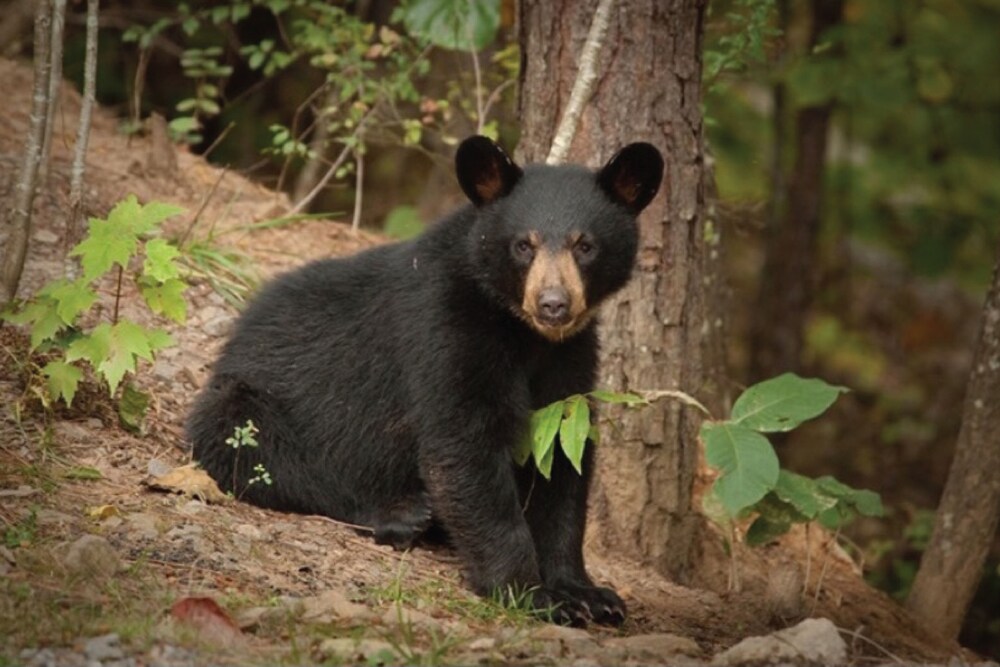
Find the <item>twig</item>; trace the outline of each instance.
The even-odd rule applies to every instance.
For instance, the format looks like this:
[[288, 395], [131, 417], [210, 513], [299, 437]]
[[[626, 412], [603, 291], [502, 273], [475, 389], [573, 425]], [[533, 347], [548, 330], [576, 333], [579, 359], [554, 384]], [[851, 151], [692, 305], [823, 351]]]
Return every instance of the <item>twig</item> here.
[[98, 39], [98, 18], [99, 0], [88, 0], [86, 26], [86, 46], [84, 84], [84, 92], [81, 107], [73, 163], [71, 171], [70, 208], [64, 250], [64, 267], [67, 278], [74, 279], [77, 273], [77, 263], [69, 254], [69, 250], [76, 244], [82, 235], [83, 183], [85, 168], [85, 158], [89, 140], [91, 120], [95, 97]]
[[[818, 577], [814, 594], [813, 603], [810, 615], [814, 613], [819, 602], [819, 598], [822, 588], [823, 581], [826, 575], [831, 559], [828, 549], [824, 556], [822, 566]], [[841, 527], [839, 525], [831, 540], [835, 545], [841, 531]]]
[[[477, 52], [472, 46], [470, 38], [470, 53], [472, 60], [475, 79], [475, 97], [477, 108], [477, 134], [482, 134], [485, 122], [484, 105], [482, 90], [481, 70]], [[468, 29], [471, 33], [471, 22]]]
[[363, 190], [364, 160], [364, 154], [363, 150], [355, 150], [356, 174], [356, 182], [354, 208], [352, 223], [351, 227], [352, 231], [356, 233], [359, 228], [362, 208]]
[[580, 55], [580, 63], [569, 101], [565, 110], [554, 138], [550, 152], [546, 160], [546, 164], [560, 164], [565, 160], [585, 104], [589, 101], [597, 75], [597, 58], [610, 22], [610, 15], [612, 0], [600, 0], [594, 15], [587, 38]]
[[351, 152], [351, 147], [346, 144], [336, 159], [324, 175], [308, 194], [304, 197], [289, 211], [288, 215], [295, 215], [302, 212], [325, 187], [332, 178]]
[[8, 215], [7, 224], [10, 230], [0, 269], [0, 310], [16, 295], [23, 269], [30, 233], [32, 211], [44, 134], [50, 71], [51, 9], [51, 0], [37, 0], [34, 29], [34, 71], [33, 98], [28, 135], [20, 173], [15, 188], [12, 206]]
[[214, 182], [209, 191], [203, 199], [198, 210], [190, 223], [180, 238], [177, 243], [178, 247], [183, 247], [193, 229], [199, 221], [200, 217], [207, 207], [208, 203], [220, 185], [222, 181], [228, 172], [228, 168], [224, 168], [220, 173], [218, 177]]
[[493, 104], [495, 104], [503, 90], [515, 84], [517, 80], [513, 79], [508, 79], [495, 88], [490, 94], [486, 100], [481, 113], [484, 118], [488, 116], [490, 110]]
[[849, 636], [856, 640], [862, 640], [880, 651], [886, 656], [898, 663], [903, 664], [908, 663], [899, 656], [893, 653], [879, 643], [863, 635], [860, 630], [849, 630], [845, 628], [837, 627], [837, 631], [841, 633]]
[[223, 131], [219, 134], [202, 154], [201, 157], [207, 161], [209, 155], [225, 138], [235, 126], [235, 121], [230, 121], [230, 122]]

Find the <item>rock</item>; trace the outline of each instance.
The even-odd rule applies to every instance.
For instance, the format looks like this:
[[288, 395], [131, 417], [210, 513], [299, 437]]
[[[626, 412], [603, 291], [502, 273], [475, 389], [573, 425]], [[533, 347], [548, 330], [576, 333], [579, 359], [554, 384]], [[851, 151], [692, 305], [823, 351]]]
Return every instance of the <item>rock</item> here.
[[159, 524], [158, 520], [154, 515], [146, 513], [136, 513], [127, 516], [125, 519], [128, 525], [128, 530], [139, 538], [150, 540], [156, 539], [159, 534]]
[[823, 618], [813, 618], [767, 636], [750, 637], [714, 657], [711, 663], [717, 665], [733, 665], [749, 663], [772, 664], [780, 662], [787, 662], [795, 664], [813, 664], [828, 665], [845, 664], [847, 660], [847, 647], [831, 620]]
[[114, 575], [119, 566], [119, 558], [112, 546], [103, 537], [88, 534], [81, 537], [71, 544], [63, 560], [63, 564], [69, 572], [87, 578], [108, 578]]
[[470, 651], [492, 651], [496, 646], [497, 642], [495, 638], [489, 637], [481, 637], [469, 643], [466, 648]]
[[167, 474], [172, 470], [172, 466], [170, 464], [159, 459], [153, 458], [147, 464], [147, 475], [154, 477], [158, 477]]
[[324, 640], [318, 648], [324, 659], [335, 658], [346, 664], [352, 664], [358, 662], [364, 662], [370, 665], [375, 664], [393, 664], [400, 661], [391, 644], [385, 641], [368, 639], [337, 638]]
[[541, 640], [564, 640], [591, 639], [591, 635], [586, 630], [552, 624], [546, 624], [530, 633], [531, 638]]
[[382, 615], [381, 619], [383, 624], [391, 626], [398, 625], [410, 626], [425, 630], [439, 630], [441, 627], [441, 622], [425, 613], [405, 608], [399, 605], [393, 605]]
[[628, 657], [637, 659], [641, 662], [672, 662], [677, 656], [694, 657], [700, 656], [701, 650], [698, 644], [689, 638], [669, 633], [656, 633], [608, 639], [604, 644], [604, 655], [613, 659]]
[[116, 660], [123, 657], [123, 652], [120, 646], [120, 639], [117, 633], [111, 633], [86, 640], [83, 649], [88, 659], [101, 662], [109, 660]]
[[529, 637], [542, 652], [555, 656], [560, 656], [564, 651], [580, 656], [593, 656], [600, 652], [600, 648], [592, 635], [583, 629], [550, 624], [546, 624], [530, 633]]
[[334, 621], [370, 621], [376, 618], [375, 614], [363, 605], [354, 603], [349, 600], [341, 592], [330, 590], [318, 595], [301, 599], [298, 603], [302, 610], [302, 620], [318, 623], [328, 623]]

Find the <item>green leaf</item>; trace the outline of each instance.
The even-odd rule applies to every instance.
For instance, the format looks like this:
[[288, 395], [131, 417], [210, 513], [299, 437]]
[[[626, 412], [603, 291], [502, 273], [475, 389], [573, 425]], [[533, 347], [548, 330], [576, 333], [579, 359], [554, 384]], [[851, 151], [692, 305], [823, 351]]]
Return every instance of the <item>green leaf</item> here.
[[566, 399], [564, 415], [559, 430], [559, 436], [562, 449], [577, 472], [582, 475], [582, 459], [589, 431], [591, 427], [589, 406], [584, 395], [575, 395]]
[[157, 238], [145, 243], [145, 258], [143, 268], [144, 275], [151, 277], [161, 283], [179, 277], [179, 268], [174, 261], [180, 254], [176, 246], [166, 240]]
[[103, 477], [100, 471], [95, 468], [88, 466], [73, 466], [66, 470], [66, 472], [62, 475], [67, 479], [72, 479], [90, 481], [94, 481], [102, 479]]
[[46, 383], [50, 395], [55, 401], [62, 397], [67, 406], [71, 405], [79, 384], [83, 377], [83, 372], [78, 368], [70, 364], [56, 360], [52, 360], [40, 371], [47, 379]]
[[30, 340], [32, 350], [37, 349], [43, 342], [54, 339], [57, 333], [64, 328], [65, 323], [58, 313], [58, 303], [50, 297], [40, 296], [33, 302], [28, 304], [19, 313], [10, 313], [3, 315], [4, 319], [14, 324], [31, 324]]
[[113, 395], [126, 372], [135, 372], [137, 358], [152, 360], [152, 351], [150, 343], [150, 332], [143, 327], [128, 320], [122, 320], [111, 327], [108, 340], [109, 345], [107, 357], [98, 366], [96, 370], [106, 378]]
[[51, 283], [41, 290], [39, 294], [45, 294], [58, 302], [57, 312], [65, 324], [72, 325], [77, 316], [86, 311], [97, 301], [97, 294], [89, 288], [87, 281], [81, 280], [70, 282], [63, 280], [58, 280]]
[[816, 481], [807, 477], [782, 469], [779, 473], [779, 477], [774, 489], [775, 495], [783, 501], [793, 505], [805, 518], [814, 519], [821, 512], [836, 504], [836, 499], [822, 493]]
[[118, 403], [118, 412], [121, 423], [128, 431], [139, 432], [148, 408], [150, 398], [148, 394], [137, 389], [130, 383], [126, 383], [123, 387], [122, 395]]
[[532, 450], [537, 467], [547, 480], [550, 475], [555, 436], [558, 432], [564, 410], [564, 401], [557, 401], [533, 412], [531, 419]]
[[111, 343], [111, 325], [107, 323], [101, 323], [88, 334], [79, 337], [70, 344], [66, 351], [66, 361], [71, 362], [83, 359], [88, 360], [95, 370], [108, 356]]
[[745, 427], [727, 422], [706, 422], [701, 428], [701, 435], [705, 443], [706, 460], [712, 466], [720, 470], [722, 475], [715, 482], [714, 487], [727, 511], [734, 516], [741, 510], [756, 503], [775, 486], [779, 473], [779, 462], [772, 446], [765, 437]]
[[791, 430], [806, 420], [814, 418], [824, 412], [846, 388], [830, 385], [818, 379], [804, 379], [790, 372], [762, 382], [747, 389], [736, 401], [732, 410], [731, 422], [761, 432], [782, 432]]
[[831, 476], [825, 476], [815, 480], [821, 491], [837, 499], [866, 516], [879, 517], [884, 516], [884, 508], [879, 495], [873, 491], [855, 489], [837, 480]]
[[160, 285], [140, 285], [140, 290], [149, 307], [154, 313], [164, 315], [181, 324], [186, 321], [187, 304], [183, 297], [183, 293], [187, 287], [185, 282], [176, 278], [172, 278]]
[[769, 543], [788, 532], [791, 527], [791, 522], [784, 521], [763, 516], [758, 516], [748, 529], [745, 538], [748, 545], [753, 546], [760, 546]]
[[95, 218], [90, 219], [87, 237], [69, 252], [72, 256], [80, 256], [84, 272], [84, 279], [88, 282], [100, 276], [117, 264], [124, 268], [136, 250], [138, 235], [150, 230], [143, 224], [143, 210], [133, 194], [115, 205], [106, 220]]
[[467, 51], [481, 50], [493, 41], [500, 24], [500, 3], [496, 0], [411, 0], [402, 8], [402, 17], [404, 25], [409, 32], [444, 48]]
[[631, 407], [639, 405], [644, 405], [649, 402], [643, 397], [633, 393], [624, 392], [620, 393], [603, 390], [595, 390], [589, 393], [589, 396], [599, 401], [614, 404], [623, 404]]

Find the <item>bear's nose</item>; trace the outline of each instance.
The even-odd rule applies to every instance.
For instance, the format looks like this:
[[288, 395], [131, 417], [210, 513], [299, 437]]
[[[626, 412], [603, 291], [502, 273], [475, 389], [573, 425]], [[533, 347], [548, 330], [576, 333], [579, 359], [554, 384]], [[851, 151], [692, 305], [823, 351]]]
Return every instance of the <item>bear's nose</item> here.
[[566, 324], [569, 320], [569, 296], [566, 290], [561, 287], [554, 287], [543, 290], [538, 298], [538, 307], [540, 316], [545, 322], [553, 324]]

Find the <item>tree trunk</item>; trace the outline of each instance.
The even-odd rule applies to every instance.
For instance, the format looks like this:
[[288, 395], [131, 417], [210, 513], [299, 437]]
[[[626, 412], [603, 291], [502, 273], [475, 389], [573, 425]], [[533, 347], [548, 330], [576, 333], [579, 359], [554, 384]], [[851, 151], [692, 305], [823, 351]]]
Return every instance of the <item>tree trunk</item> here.
[[[775, 217], [768, 232], [765, 245], [765, 260], [752, 324], [750, 378], [754, 382], [788, 371], [798, 370], [800, 365], [806, 316], [814, 298], [818, 262], [818, 245], [828, 129], [833, 106], [829, 103], [820, 106], [803, 108], [796, 115], [796, 148], [794, 168], [783, 198], [786, 205], [784, 214]], [[818, 44], [824, 32], [840, 21], [843, 0], [813, 0], [813, 22], [809, 44], [810, 49]], [[775, 193], [776, 200], [782, 198], [782, 194]]]
[[7, 216], [8, 234], [0, 268], [0, 310], [15, 297], [23, 270], [30, 234], [32, 212], [45, 128], [51, 61], [50, 53], [51, 39], [51, 0], [37, 0], [35, 17], [33, 101], [23, 161], [14, 193], [14, 203]]
[[926, 627], [948, 638], [957, 638], [965, 615], [979, 582], [990, 547], [996, 535], [1000, 513], [1000, 411], [1000, 246], [991, 286], [983, 310], [979, 339], [967, 388], [962, 421], [953, 461], [937, 513], [931, 540], [924, 554], [906, 605]]
[[[661, 148], [667, 163], [661, 192], [641, 217], [639, 258], [633, 281], [604, 308], [601, 387], [612, 389], [679, 389], [705, 399], [719, 394], [709, 383], [719, 375], [716, 318], [709, 313], [706, 287], [712, 278], [708, 268], [719, 235], [708, 227], [704, 198], [706, 175], [704, 167], [701, 108], [701, 41], [706, 0], [643, 0], [614, 5], [598, 64], [599, 72], [591, 101], [585, 107], [567, 160], [597, 167], [628, 142], [646, 140]], [[696, 522], [691, 508], [691, 487], [697, 459], [699, 414], [676, 403], [663, 402], [637, 411], [604, 410], [615, 424], [603, 430], [592, 502], [598, 546], [650, 563], [669, 576], [685, 576]], [[517, 155], [524, 162], [543, 162], [575, 80], [581, 50], [598, 1], [525, 0], [519, 4], [522, 54], [520, 120], [523, 131]]]

